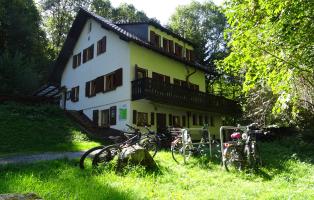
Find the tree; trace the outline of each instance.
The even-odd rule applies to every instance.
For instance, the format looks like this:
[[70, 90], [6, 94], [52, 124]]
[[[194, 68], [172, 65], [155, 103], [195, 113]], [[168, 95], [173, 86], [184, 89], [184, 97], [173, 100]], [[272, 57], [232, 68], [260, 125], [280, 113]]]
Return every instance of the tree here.
[[28, 93], [35, 89], [36, 84], [44, 80], [47, 74], [49, 61], [47, 54], [47, 40], [43, 31], [40, 27], [41, 19], [37, 9], [32, 0], [14, 0], [10, 1], [0, 1], [0, 32], [1, 36], [0, 41], [0, 80], [1, 82], [0, 93]]
[[176, 11], [171, 17], [169, 23], [169, 27], [183, 37], [189, 38], [192, 42], [196, 45], [195, 54], [198, 60], [201, 64], [214, 66], [214, 61], [225, 57], [228, 51], [226, 47], [226, 42], [224, 38], [224, 30], [227, 25], [226, 19], [224, 15], [213, 2], [209, 1], [205, 1], [204, 3], [201, 3], [194, 1], [188, 5], [180, 6], [176, 7]]
[[[225, 14], [230, 25], [228, 32], [231, 37], [229, 45], [232, 52], [224, 61], [222, 68], [228, 70], [232, 69], [243, 76], [245, 80], [243, 86], [245, 94], [249, 94], [253, 91], [260, 90], [260, 88], [268, 88], [273, 96], [277, 99], [272, 108], [272, 113], [278, 116], [288, 112], [290, 115], [290, 122], [297, 119], [301, 113], [313, 113], [310, 115], [314, 117], [314, 53], [313, 49], [314, 45], [314, 36], [313, 32], [314, 28], [313, 19], [314, 4], [308, 0], [297, 0], [293, 1], [283, 0], [275, 0], [271, 1], [261, 0], [227, 0], [225, 3]], [[254, 106], [262, 107], [261, 103]]]

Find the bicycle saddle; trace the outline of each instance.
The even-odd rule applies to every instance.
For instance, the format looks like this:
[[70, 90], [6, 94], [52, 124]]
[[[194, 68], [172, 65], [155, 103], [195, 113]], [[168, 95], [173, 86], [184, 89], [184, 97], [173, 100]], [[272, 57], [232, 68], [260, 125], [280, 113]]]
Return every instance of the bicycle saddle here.
[[240, 139], [241, 137], [241, 133], [239, 132], [235, 132], [231, 134], [231, 138], [234, 139]]

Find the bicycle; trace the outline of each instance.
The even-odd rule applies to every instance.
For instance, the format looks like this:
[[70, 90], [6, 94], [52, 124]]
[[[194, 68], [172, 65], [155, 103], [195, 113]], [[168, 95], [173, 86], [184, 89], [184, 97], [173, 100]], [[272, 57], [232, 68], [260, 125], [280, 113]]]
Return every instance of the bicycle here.
[[[126, 125], [127, 127], [133, 131], [134, 132], [130, 132], [124, 133], [127, 139], [126, 141], [106, 146], [101, 145], [101, 146], [94, 147], [87, 151], [81, 156], [79, 165], [81, 169], [83, 169], [87, 166], [96, 167], [100, 164], [106, 165], [108, 164], [121, 152], [122, 148], [126, 148], [126, 147], [141, 143], [141, 140], [146, 138], [147, 137], [142, 138], [142, 134], [139, 129], [136, 128], [127, 124]], [[154, 152], [153, 150], [153, 155], [157, 154], [156, 153], [157, 149], [156, 147]], [[119, 138], [111, 137], [111, 139], [117, 139]]]
[[231, 134], [232, 141], [224, 143], [223, 158], [223, 165], [227, 171], [233, 171], [231, 170], [241, 171], [246, 168], [257, 170], [262, 164], [262, 162], [258, 146], [256, 140], [256, 134], [265, 132], [260, 129], [255, 129], [257, 126], [256, 122], [251, 124], [244, 127], [244, 131], [242, 129], [243, 127], [239, 127], [235, 132]]

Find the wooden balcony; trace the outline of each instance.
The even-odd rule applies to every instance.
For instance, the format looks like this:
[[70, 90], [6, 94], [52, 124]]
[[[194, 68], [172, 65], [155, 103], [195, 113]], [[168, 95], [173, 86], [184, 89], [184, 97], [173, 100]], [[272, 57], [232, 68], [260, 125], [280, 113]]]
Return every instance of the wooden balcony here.
[[235, 115], [240, 113], [240, 106], [234, 101], [221, 96], [217, 96], [198, 91], [195, 91], [187, 88], [172, 84], [157, 81], [151, 78], [145, 78], [132, 81], [132, 100], [145, 99], [161, 103], [166, 104], [194, 109], [226, 114]]

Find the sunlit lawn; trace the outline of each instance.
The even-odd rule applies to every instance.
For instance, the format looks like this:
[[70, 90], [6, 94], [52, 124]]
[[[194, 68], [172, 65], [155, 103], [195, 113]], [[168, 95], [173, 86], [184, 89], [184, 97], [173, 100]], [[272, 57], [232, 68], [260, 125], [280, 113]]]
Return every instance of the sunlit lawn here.
[[284, 146], [280, 143], [264, 143], [262, 146], [262, 155], [264, 159], [265, 166], [256, 174], [246, 172], [238, 173], [229, 173], [222, 170], [219, 163], [202, 163], [199, 159], [194, 159], [186, 166], [178, 165], [173, 161], [169, 152], [159, 152], [156, 157], [157, 162], [160, 168], [160, 172], [146, 172], [141, 168], [130, 168], [128, 172], [123, 175], [117, 175], [114, 169], [103, 168], [99, 171], [91, 170], [80, 170], [77, 165], [77, 161], [60, 160], [58, 161], [46, 162], [29, 165], [23, 165], [0, 167], [0, 193], [27, 192], [35, 192], [45, 199], [303, 199], [314, 199], [314, 169], [312, 152], [307, 152], [301, 155], [302, 151], [298, 151], [288, 145]]

